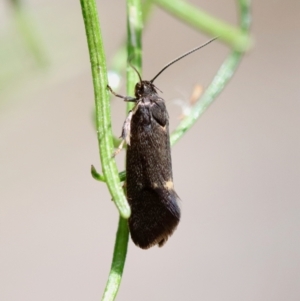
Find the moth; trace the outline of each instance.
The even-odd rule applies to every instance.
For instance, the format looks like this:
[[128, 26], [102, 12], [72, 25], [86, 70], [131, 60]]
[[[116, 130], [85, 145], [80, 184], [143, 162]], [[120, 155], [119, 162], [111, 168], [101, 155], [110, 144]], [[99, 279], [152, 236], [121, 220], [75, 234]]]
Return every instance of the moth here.
[[131, 238], [136, 245], [143, 249], [147, 249], [155, 245], [163, 246], [168, 239], [173, 233], [179, 224], [181, 213], [179, 204], [180, 199], [174, 189], [172, 170], [171, 153], [169, 130], [169, 118], [164, 99], [158, 95], [158, 89], [153, 83], [160, 74], [171, 65], [188, 55], [198, 50], [216, 39], [215, 38], [193, 49], [167, 64], [152, 80], [148, 81], [142, 79], [136, 68], [132, 66], [137, 73], [140, 81], [135, 85], [135, 97], [123, 96], [116, 93], [108, 86], [108, 89], [117, 97], [121, 98], [125, 101], [135, 103], [134, 107], [129, 113], [123, 125], [121, 137], [122, 141], [120, 145], [114, 154], [115, 156], [121, 149], [126, 141], [127, 146], [126, 167], [126, 180], [125, 185], [128, 202], [131, 208], [131, 215], [128, 221]]

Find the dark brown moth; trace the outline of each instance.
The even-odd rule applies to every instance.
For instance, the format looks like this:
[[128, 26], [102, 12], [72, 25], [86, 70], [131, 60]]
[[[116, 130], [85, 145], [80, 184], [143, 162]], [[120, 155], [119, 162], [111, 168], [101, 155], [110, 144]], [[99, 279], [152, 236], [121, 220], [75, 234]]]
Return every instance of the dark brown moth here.
[[115, 154], [116, 155], [122, 148], [125, 141], [127, 145], [126, 170], [126, 182], [125, 184], [128, 202], [131, 208], [131, 215], [128, 220], [131, 237], [134, 243], [142, 249], [147, 249], [155, 245], [162, 246], [172, 234], [176, 228], [180, 220], [180, 209], [179, 204], [180, 200], [174, 189], [173, 181], [169, 131], [169, 118], [164, 99], [158, 95], [157, 89], [153, 83], [156, 78], [168, 67], [184, 57], [196, 51], [215, 40], [214, 38], [206, 43], [186, 53], [168, 64], [150, 81], [142, 80], [136, 69], [132, 66], [137, 73], [140, 80], [135, 87], [135, 97], [124, 96], [114, 93], [108, 85], [109, 90], [116, 96], [130, 102], [135, 102], [135, 106], [130, 112], [124, 123], [122, 130], [122, 141]]

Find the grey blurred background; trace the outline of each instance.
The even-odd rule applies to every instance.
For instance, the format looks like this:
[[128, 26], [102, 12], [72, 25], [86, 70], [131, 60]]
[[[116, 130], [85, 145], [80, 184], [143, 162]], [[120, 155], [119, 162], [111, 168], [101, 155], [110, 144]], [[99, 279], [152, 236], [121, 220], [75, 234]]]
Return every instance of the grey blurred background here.
[[[233, 79], [222, 94], [197, 123], [172, 150], [175, 188], [182, 200], [183, 215], [179, 228], [164, 247], [140, 251], [130, 240], [127, 260], [118, 300], [259, 300], [263, 301], [300, 300], [300, 206], [299, 201], [300, 173], [299, 146], [300, 46], [300, 0], [253, 1], [253, 32], [255, 47], [244, 59]], [[93, 92], [87, 47], [79, 1], [27, 0], [26, 7], [45, 50], [48, 67], [45, 71], [38, 69], [18, 33], [12, 20], [12, 11], [5, 1], [0, 2], [1, 49], [0, 154], [1, 181], [0, 200], [0, 301], [51, 300], [99, 300], [104, 289], [111, 262], [118, 217], [117, 209], [111, 201], [105, 185], [92, 179], [89, 170], [92, 163], [101, 171], [95, 132], [92, 124]], [[154, 76], [168, 61], [209, 39], [156, 8], [144, 33], [143, 46], [143, 78], [148, 79]], [[173, 103], [176, 98], [187, 99], [195, 83], [207, 86], [229, 50], [219, 42], [214, 43], [173, 66], [156, 80], [156, 84], [164, 93], [170, 116], [172, 130], [177, 124], [181, 109]], [[97, 1], [108, 62], [125, 37], [125, 3], [121, 1]], [[192, 2], [225, 21], [236, 24], [237, 16], [234, 1], [198, 1]], [[119, 135], [124, 118], [125, 103], [115, 98], [112, 103], [114, 132]], [[124, 153], [117, 158], [119, 168], [123, 170]]]

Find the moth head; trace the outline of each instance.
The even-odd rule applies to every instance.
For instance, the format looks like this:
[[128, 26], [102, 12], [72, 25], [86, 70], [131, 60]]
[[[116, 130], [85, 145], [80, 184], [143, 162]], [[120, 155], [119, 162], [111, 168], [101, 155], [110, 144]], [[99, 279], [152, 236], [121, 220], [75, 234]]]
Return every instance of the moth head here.
[[141, 98], [139, 97], [155, 94], [157, 94], [157, 92], [156, 88], [153, 83], [149, 82], [151, 81], [142, 80], [142, 81], [137, 83], [135, 87], [135, 95], [137, 98]]

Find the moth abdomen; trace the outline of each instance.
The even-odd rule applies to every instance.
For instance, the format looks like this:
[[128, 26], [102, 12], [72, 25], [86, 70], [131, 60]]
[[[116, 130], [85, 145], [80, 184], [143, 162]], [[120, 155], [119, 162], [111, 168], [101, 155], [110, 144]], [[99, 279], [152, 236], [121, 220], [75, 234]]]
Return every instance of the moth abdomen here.
[[129, 228], [133, 242], [141, 248], [146, 249], [150, 248], [152, 246], [157, 244], [161, 246], [165, 243], [170, 235], [172, 235], [178, 224], [180, 219], [180, 209], [178, 205], [179, 198], [173, 189], [168, 189], [163, 186], [162, 187], [152, 188], [142, 188], [132, 199], [128, 199], [132, 210], [132, 213], [129, 219]]

